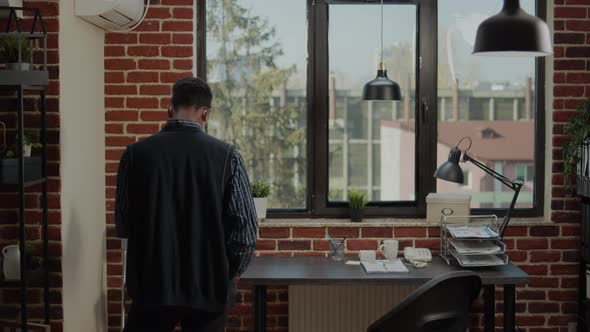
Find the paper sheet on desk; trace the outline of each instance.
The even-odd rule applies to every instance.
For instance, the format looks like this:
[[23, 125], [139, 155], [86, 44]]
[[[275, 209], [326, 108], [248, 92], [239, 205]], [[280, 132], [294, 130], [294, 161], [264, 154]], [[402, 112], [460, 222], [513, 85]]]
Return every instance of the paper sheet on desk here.
[[367, 273], [393, 273], [391, 272], [398, 273], [408, 273], [409, 271], [406, 267], [401, 260], [392, 261], [382, 260], [378, 260], [374, 262], [366, 262], [364, 260], [361, 264]]
[[463, 238], [479, 238], [483, 239], [492, 238], [498, 237], [498, 233], [492, 230], [486, 226], [447, 226], [448, 231], [456, 238], [460, 239]]
[[492, 241], [488, 240], [481, 240], [475, 241], [473, 240], [465, 241], [454, 239], [448, 240], [459, 254], [494, 254], [501, 253], [502, 248], [496, 244]]

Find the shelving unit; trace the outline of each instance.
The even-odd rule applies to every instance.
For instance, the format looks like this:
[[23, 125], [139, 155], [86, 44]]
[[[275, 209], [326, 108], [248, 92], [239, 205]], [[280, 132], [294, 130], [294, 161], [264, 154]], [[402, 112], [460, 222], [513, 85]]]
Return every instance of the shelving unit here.
[[590, 138], [589, 136], [581, 147], [581, 161], [578, 169], [578, 173], [576, 181], [576, 190], [581, 199], [582, 220], [581, 221], [580, 265], [578, 309], [578, 332], [586, 332], [590, 327], [590, 295], [588, 287], [590, 282]]
[[[27, 288], [32, 287], [43, 287], [44, 315], [44, 324], [48, 324], [50, 319], [48, 253], [48, 217], [47, 194], [47, 142], [46, 111], [45, 107], [46, 95], [45, 91], [50, 77], [47, 68], [47, 35], [45, 25], [39, 9], [35, 8], [0, 7], [0, 11], [9, 14], [4, 31], [0, 33], [0, 39], [9, 37], [15, 38], [22, 43], [35, 43], [35, 52], [42, 53], [42, 61], [38, 64], [33, 63], [34, 55], [31, 59], [31, 70], [12, 70], [0, 69], [0, 91], [16, 94], [16, 132], [17, 136], [16, 149], [18, 157], [16, 162], [17, 170], [14, 178], [0, 178], [0, 190], [4, 192], [18, 192], [18, 229], [19, 250], [21, 254], [20, 265], [20, 281], [0, 281], [0, 288], [20, 288], [20, 321], [15, 322], [23, 332], [29, 331], [32, 326], [29, 321], [27, 303]], [[28, 271], [27, 260], [24, 259], [26, 251], [25, 216], [25, 189], [35, 185], [41, 185], [42, 233], [42, 239], [43, 245], [41, 271]], [[25, 116], [24, 103], [25, 95], [38, 94], [40, 117], [39, 129], [40, 133], [40, 141], [42, 145], [40, 169], [31, 177], [32, 171], [27, 172], [23, 155]], [[25, 12], [27, 24], [31, 20], [30, 31], [23, 31], [23, 21], [17, 18], [16, 10]], [[18, 57], [22, 59], [22, 53]]]

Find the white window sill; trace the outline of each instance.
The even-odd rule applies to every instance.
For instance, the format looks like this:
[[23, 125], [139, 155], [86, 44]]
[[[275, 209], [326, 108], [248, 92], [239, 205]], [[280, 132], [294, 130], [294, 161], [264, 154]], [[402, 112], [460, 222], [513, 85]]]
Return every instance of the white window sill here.
[[[266, 219], [259, 223], [259, 227], [437, 227], [439, 224], [427, 223], [425, 219], [382, 218], [366, 219], [361, 223], [353, 223], [348, 219], [337, 219], [320, 218], [316, 219]], [[531, 226], [553, 224], [544, 217], [537, 217], [535, 218], [512, 218], [510, 222], [510, 226]]]

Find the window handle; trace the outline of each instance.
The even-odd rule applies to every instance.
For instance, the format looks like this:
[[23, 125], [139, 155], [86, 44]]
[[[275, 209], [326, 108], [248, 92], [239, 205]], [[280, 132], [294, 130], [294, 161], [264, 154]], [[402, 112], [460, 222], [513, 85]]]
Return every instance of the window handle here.
[[428, 123], [427, 118], [429, 115], [429, 106], [428, 99], [426, 98], [422, 98], [421, 107], [421, 120], [423, 124], [424, 124]]

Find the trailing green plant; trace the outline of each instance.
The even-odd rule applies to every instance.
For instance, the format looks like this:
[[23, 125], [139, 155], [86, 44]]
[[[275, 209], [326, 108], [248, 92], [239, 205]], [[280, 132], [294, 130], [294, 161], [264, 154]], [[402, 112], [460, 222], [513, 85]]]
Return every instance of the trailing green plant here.
[[8, 159], [16, 158], [17, 155], [16, 154], [12, 149], [8, 149], [5, 151], [4, 152], [2, 157]]
[[[19, 63], [19, 42], [17, 38], [13, 37], [5, 37], [0, 42], [0, 53], [5, 59], [9, 63]], [[30, 62], [33, 50], [29, 43], [27, 39], [21, 39], [21, 62]]]
[[259, 180], [258, 180], [252, 184], [251, 185], [251, 191], [254, 198], [265, 198], [271, 195], [271, 185], [263, 181]]
[[368, 201], [364, 192], [360, 190], [354, 189], [349, 189], [348, 192], [348, 199], [350, 208], [355, 209], [361, 209], [365, 207], [368, 203]]
[[564, 133], [571, 139], [564, 147], [564, 175], [566, 179], [566, 187], [571, 191], [573, 186], [570, 182], [576, 174], [578, 164], [581, 160], [581, 147], [584, 142], [590, 135], [590, 99], [577, 106], [578, 113], [571, 118], [569, 122], [565, 127]]

